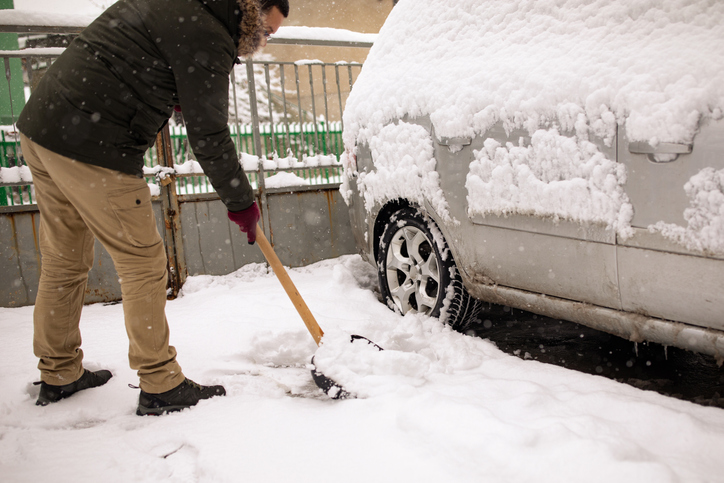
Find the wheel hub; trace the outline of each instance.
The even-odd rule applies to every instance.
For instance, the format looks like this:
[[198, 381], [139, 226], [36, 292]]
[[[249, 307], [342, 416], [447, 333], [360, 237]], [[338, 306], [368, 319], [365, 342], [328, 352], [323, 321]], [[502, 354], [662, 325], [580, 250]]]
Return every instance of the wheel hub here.
[[436, 254], [433, 248], [432, 242], [423, 231], [413, 226], [407, 226], [399, 229], [392, 238], [387, 256], [387, 278], [390, 291], [394, 302], [403, 314], [412, 311], [428, 314], [434, 309], [439, 293], [440, 279]]

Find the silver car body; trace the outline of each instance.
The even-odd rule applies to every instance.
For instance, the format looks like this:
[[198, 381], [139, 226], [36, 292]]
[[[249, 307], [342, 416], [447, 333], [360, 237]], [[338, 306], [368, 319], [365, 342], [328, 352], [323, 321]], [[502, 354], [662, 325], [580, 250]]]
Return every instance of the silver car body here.
[[[702, 127], [688, 153], [679, 154], [675, 160], [665, 163], [651, 162], [648, 152], [654, 148], [629, 143], [619, 136], [607, 154], [627, 167], [626, 193], [634, 206], [633, 235], [624, 240], [604, 224], [582, 223], [523, 215], [495, 216], [468, 216], [465, 180], [474, 152], [482, 147], [483, 140], [491, 137], [504, 144], [521, 133], [506, 134], [503, 129], [494, 129], [475, 139], [435, 140], [434, 154], [441, 187], [448, 197], [450, 216], [462, 222], [447, 221], [428, 203], [421, 207], [434, 219], [448, 243], [469, 293], [479, 299], [579, 323], [639, 342], [650, 341], [684, 348], [721, 357], [724, 353], [724, 256], [690, 249], [648, 229], [649, 224], [662, 221], [684, 225], [683, 214], [690, 204], [681, 187], [705, 167], [724, 168], [724, 122], [719, 121]], [[368, 213], [359, 194], [353, 173], [349, 185], [352, 192], [349, 203], [353, 230], [360, 252], [370, 263], [375, 264], [381, 228], [390, 214], [386, 204], [378, 204]], [[375, 170], [370, 150], [358, 145], [355, 170], [362, 173]], [[424, 119], [413, 121], [433, 131], [432, 125]]]
[[[347, 137], [345, 198], [350, 209], [353, 230], [361, 255], [375, 265], [381, 233], [391, 214], [401, 206], [416, 206], [434, 219], [451, 250], [467, 291], [478, 299], [584, 324], [637, 342], [648, 341], [685, 348], [724, 359], [724, 253], [721, 226], [702, 226], [708, 223], [721, 225], [724, 221], [724, 204], [720, 203], [724, 186], [724, 120], [719, 116], [701, 116], [694, 138], [682, 143], [628, 141], [621, 120], [606, 140], [591, 134], [588, 140], [597, 151], [620, 168], [620, 194], [632, 211], [624, 229], [615, 229], [610, 222], [516, 212], [495, 214], [477, 212], [471, 205], [471, 168], [488, 146], [503, 146], [510, 150], [530, 145], [532, 129], [512, 129], [500, 122], [474, 135], [447, 138], [439, 135], [429, 115], [403, 112], [385, 119], [384, 126], [411, 124], [429, 132], [435, 162], [434, 170], [446, 202], [444, 206], [432, 199], [407, 199], [391, 195], [372, 197], [365, 193], [364, 178], [380, 168], [366, 136]], [[704, 234], [708, 228], [714, 233], [714, 241], [690, 236], [692, 229]], [[701, 202], [708, 202], [721, 212], [696, 211]], [[561, 130], [561, 136], [575, 137], [575, 133]], [[353, 117], [344, 118], [348, 125]]]

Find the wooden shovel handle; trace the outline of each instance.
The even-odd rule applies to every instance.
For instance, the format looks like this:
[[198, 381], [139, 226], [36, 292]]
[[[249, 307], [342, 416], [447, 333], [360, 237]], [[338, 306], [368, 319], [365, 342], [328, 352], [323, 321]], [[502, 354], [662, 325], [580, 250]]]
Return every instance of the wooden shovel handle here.
[[272, 247], [265, 235], [261, 227], [257, 225], [256, 241], [265, 257], [296, 309], [318, 346], [324, 333], [316, 321], [313, 315], [304, 301]]

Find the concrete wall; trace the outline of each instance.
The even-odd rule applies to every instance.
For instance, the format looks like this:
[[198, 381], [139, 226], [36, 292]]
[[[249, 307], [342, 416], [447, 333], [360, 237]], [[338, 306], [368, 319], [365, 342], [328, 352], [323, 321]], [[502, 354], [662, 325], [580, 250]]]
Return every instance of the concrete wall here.
[[[356, 252], [347, 209], [337, 188], [305, 191], [269, 193], [264, 222], [268, 224], [267, 234], [283, 264], [294, 267], [307, 265], [322, 260]], [[180, 202], [180, 213], [183, 248], [188, 275], [220, 275], [232, 272], [246, 264], [264, 262], [264, 258], [257, 246], [250, 246], [236, 225], [229, 222], [222, 202], [217, 199]], [[0, 307], [16, 307], [34, 304], [40, 273], [41, 260], [38, 241], [39, 214], [34, 206], [0, 213]], [[111, 302], [121, 300], [120, 285], [110, 256], [100, 244], [96, 241], [94, 266], [89, 274], [86, 303]], [[163, 219], [160, 202], [153, 202], [159, 231], [163, 234]]]

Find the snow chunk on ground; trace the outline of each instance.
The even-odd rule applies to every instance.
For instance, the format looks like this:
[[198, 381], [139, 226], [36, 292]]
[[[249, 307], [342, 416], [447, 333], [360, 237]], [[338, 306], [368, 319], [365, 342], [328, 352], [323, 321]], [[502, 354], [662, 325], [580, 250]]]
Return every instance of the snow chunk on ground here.
[[[489, 341], [458, 334], [431, 317], [397, 315], [376, 299], [376, 270], [355, 254], [289, 271], [291, 277], [325, 332], [324, 345], [315, 353], [319, 366], [330, 355], [325, 371], [337, 375], [365, 398], [332, 402], [312, 382], [309, 362], [316, 346], [275, 276], [262, 264], [250, 264], [227, 276], [189, 276], [180, 297], [166, 304], [172, 339], [185, 374], [202, 384], [224, 384], [228, 395], [201, 402], [195, 407], [172, 415], [142, 418], [135, 415], [139, 392], [128, 387], [138, 379], [129, 367], [122, 304], [84, 306], [81, 322], [86, 368], [109, 368], [115, 375], [108, 383], [46, 407], [37, 407], [37, 360], [32, 353], [32, 307], [0, 308], [0, 328], [6, 348], [0, 352], [0, 473], [6, 481], [35, 481], [52, 474], [57, 481], [152, 482], [214, 481], [219, 482], [253, 481], [337, 482], [342, 474], [346, 483], [385, 481], [517, 483], [642, 481], [651, 482], [717, 482], [724, 471], [724, 462], [715, 448], [724, 447], [724, 411], [662, 396], [602, 378], [503, 354]], [[365, 352], [350, 346], [349, 334], [365, 335], [386, 350]]]

